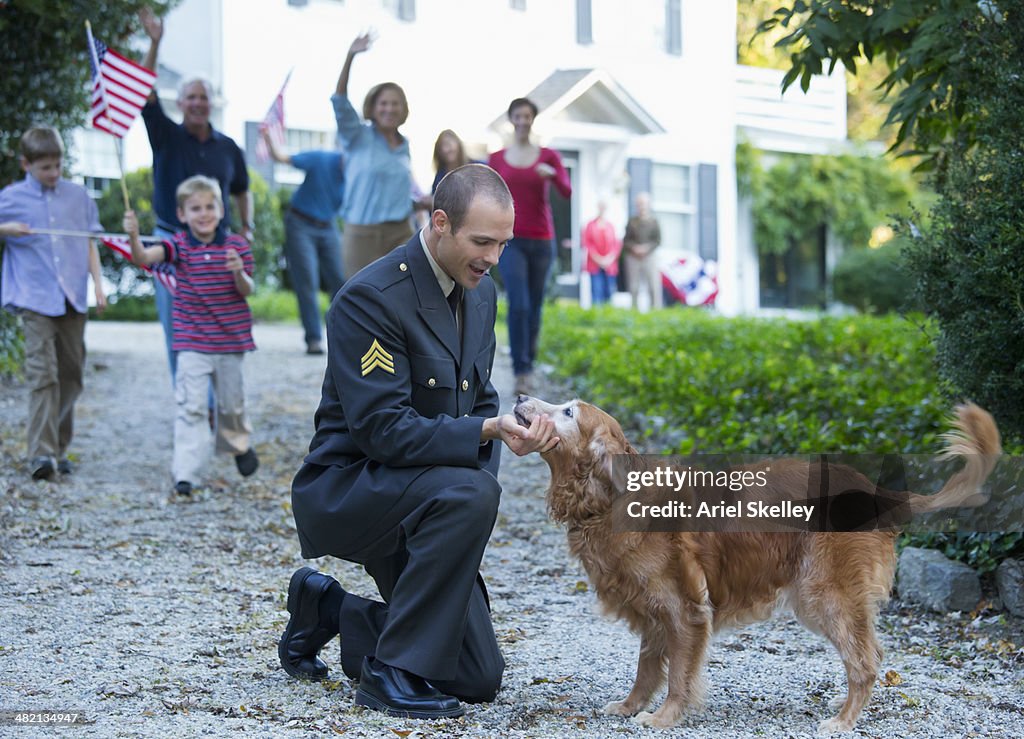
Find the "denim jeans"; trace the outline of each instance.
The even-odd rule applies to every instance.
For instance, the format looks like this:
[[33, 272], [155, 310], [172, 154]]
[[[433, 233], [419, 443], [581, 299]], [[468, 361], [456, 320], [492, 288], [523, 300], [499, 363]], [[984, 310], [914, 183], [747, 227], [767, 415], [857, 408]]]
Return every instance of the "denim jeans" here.
[[526, 374], [532, 371], [540, 328], [545, 286], [554, 258], [555, 245], [553, 239], [529, 239], [516, 237], [509, 241], [500, 258], [498, 266], [506, 289], [508, 306], [507, 320], [511, 354], [514, 374]]
[[296, 296], [306, 343], [320, 342], [322, 338], [321, 315], [318, 299], [318, 291], [322, 287], [332, 299], [345, 280], [342, 271], [341, 240], [335, 224], [323, 227], [312, 224], [289, 210], [285, 217], [285, 240], [284, 251], [288, 267], [290, 280]]
[[603, 269], [599, 269], [597, 273], [590, 273], [590, 280], [592, 301], [595, 305], [608, 302], [615, 291], [617, 278], [615, 276], [607, 274]]
[[[172, 349], [173, 339], [173, 327], [172, 316], [173, 296], [160, 281], [153, 278], [156, 306], [159, 320], [163, 329], [169, 368], [173, 386], [175, 382], [177, 365], [177, 352]], [[162, 228], [158, 226], [154, 229], [153, 236], [170, 241], [174, 237], [174, 232]]]

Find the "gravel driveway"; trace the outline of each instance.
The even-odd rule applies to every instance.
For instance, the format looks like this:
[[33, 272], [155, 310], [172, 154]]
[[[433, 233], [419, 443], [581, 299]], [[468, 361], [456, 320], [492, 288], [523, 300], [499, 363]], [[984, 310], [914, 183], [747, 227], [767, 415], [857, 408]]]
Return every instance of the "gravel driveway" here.
[[[469, 707], [463, 719], [429, 722], [395, 719], [353, 707], [354, 685], [339, 673], [336, 641], [323, 653], [338, 680], [318, 684], [293, 681], [278, 667], [275, 645], [286, 621], [285, 587], [301, 561], [289, 506], [289, 484], [308, 444], [325, 361], [303, 355], [300, 328], [262, 324], [254, 331], [259, 350], [245, 360], [248, 395], [261, 469], [252, 479], [240, 480], [229, 457], [213, 463], [208, 481], [190, 503], [173, 499], [169, 474], [173, 407], [159, 325], [92, 322], [87, 329], [88, 365], [72, 456], [79, 468], [58, 483], [32, 482], [24, 463], [25, 388], [0, 383], [0, 711], [27, 710], [80, 713], [76, 736], [473, 737], [810, 736], [844, 683], [841, 664], [830, 647], [786, 618], [720, 637], [711, 650], [707, 708], [671, 732], [648, 730], [598, 712], [606, 702], [623, 697], [630, 687], [639, 642], [623, 625], [602, 619], [579, 566], [567, 557], [563, 533], [547, 521], [542, 501], [548, 472], [540, 457], [502, 456], [502, 508], [483, 566], [489, 584], [495, 625], [509, 665], [496, 703]], [[937, 616], [891, 604], [880, 620], [885, 656], [879, 685], [855, 732], [865, 737], [1024, 736], [1024, 655], [1019, 645], [1020, 622], [1004, 624], [996, 614]], [[357, 594], [374, 595], [372, 583], [353, 565], [327, 559], [315, 563]], [[54, 727], [17, 724], [5, 713], [0, 720], [0, 736], [51, 736]], [[505, 354], [498, 361], [494, 379], [506, 399], [511, 395], [511, 371]]]

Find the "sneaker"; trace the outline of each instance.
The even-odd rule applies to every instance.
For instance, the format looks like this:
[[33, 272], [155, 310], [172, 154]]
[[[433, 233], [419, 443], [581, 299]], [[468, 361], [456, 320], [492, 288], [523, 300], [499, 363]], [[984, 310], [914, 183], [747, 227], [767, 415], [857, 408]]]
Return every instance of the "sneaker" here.
[[312, 341], [307, 344], [306, 355], [324, 355], [324, 350], [321, 341]]
[[193, 488], [192, 483], [188, 481], [178, 481], [175, 485], [175, 491], [178, 495], [185, 496], [191, 496]]
[[68, 458], [65, 457], [58, 460], [57, 465], [57, 470], [60, 474], [65, 475], [69, 475], [73, 473], [73, 466]]
[[31, 462], [31, 475], [33, 480], [53, 480], [55, 475], [55, 467], [53, 459], [48, 456], [40, 456], [35, 458]]
[[517, 395], [530, 395], [532, 390], [532, 375], [527, 373], [515, 375], [514, 394]]
[[254, 450], [250, 447], [245, 453], [235, 456], [236, 467], [242, 476], [247, 477], [255, 473], [259, 465], [259, 460]]

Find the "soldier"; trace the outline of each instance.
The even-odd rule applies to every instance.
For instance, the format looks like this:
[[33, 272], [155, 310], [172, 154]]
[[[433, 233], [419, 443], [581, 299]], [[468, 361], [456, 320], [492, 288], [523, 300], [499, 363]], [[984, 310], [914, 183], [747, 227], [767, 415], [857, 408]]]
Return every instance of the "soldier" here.
[[498, 397], [490, 379], [495, 350], [496, 289], [489, 275], [513, 232], [513, 198], [501, 177], [486, 165], [470, 164], [450, 172], [438, 186], [429, 224], [405, 244], [358, 273], [338, 293], [328, 313], [328, 364], [310, 450], [292, 485], [293, 510], [304, 557], [334, 556], [361, 564], [375, 580], [384, 603], [346, 593], [333, 578], [305, 567], [293, 574], [287, 595], [290, 619], [278, 647], [283, 668], [293, 676], [320, 680], [328, 674], [318, 650], [340, 632], [342, 668], [347, 676], [360, 679], [355, 703], [392, 714], [422, 719], [463, 715], [461, 701], [482, 702], [495, 698], [505, 666], [491, 624], [487, 597], [479, 566], [496, 517], [501, 489], [497, 479], [501, 440], [517, 455], [548, 451], [558, 443], [552, 420], [541, 416], [527, 429], [511, 415], [498, 415]]

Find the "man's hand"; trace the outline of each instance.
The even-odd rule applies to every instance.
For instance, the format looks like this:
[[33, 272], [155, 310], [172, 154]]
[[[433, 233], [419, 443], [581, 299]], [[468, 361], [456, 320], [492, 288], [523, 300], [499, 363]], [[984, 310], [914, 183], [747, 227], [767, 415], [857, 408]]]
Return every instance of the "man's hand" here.
[[159, 43], [162, 38], [163, 32], [163, 20], [155, 14], [152, 9], [148, 7], [144, 7], [139, 12], [139, 18], [145, 32], [152, 42]]
[[108, 304], [107, 299], [101, 285], [97, 285], [94, 292], [95, 296], [97, 313], [102, 315]]
[[554, 448], [559, 442], [559, 438], [554, 435], [555, 428], [554, 423], [547, 415], [540, 415], [534, 418], [529, 428], [525, 428], [519, 424], [513, 415], [507, 414], [485, 421], [485, 432], [487, 432], [487, 424], [492, 424], [491, 430], [496, 435], [487, 438], [499, 438], [518, 456], [524, 456], [532, 452], [545, 453]]

